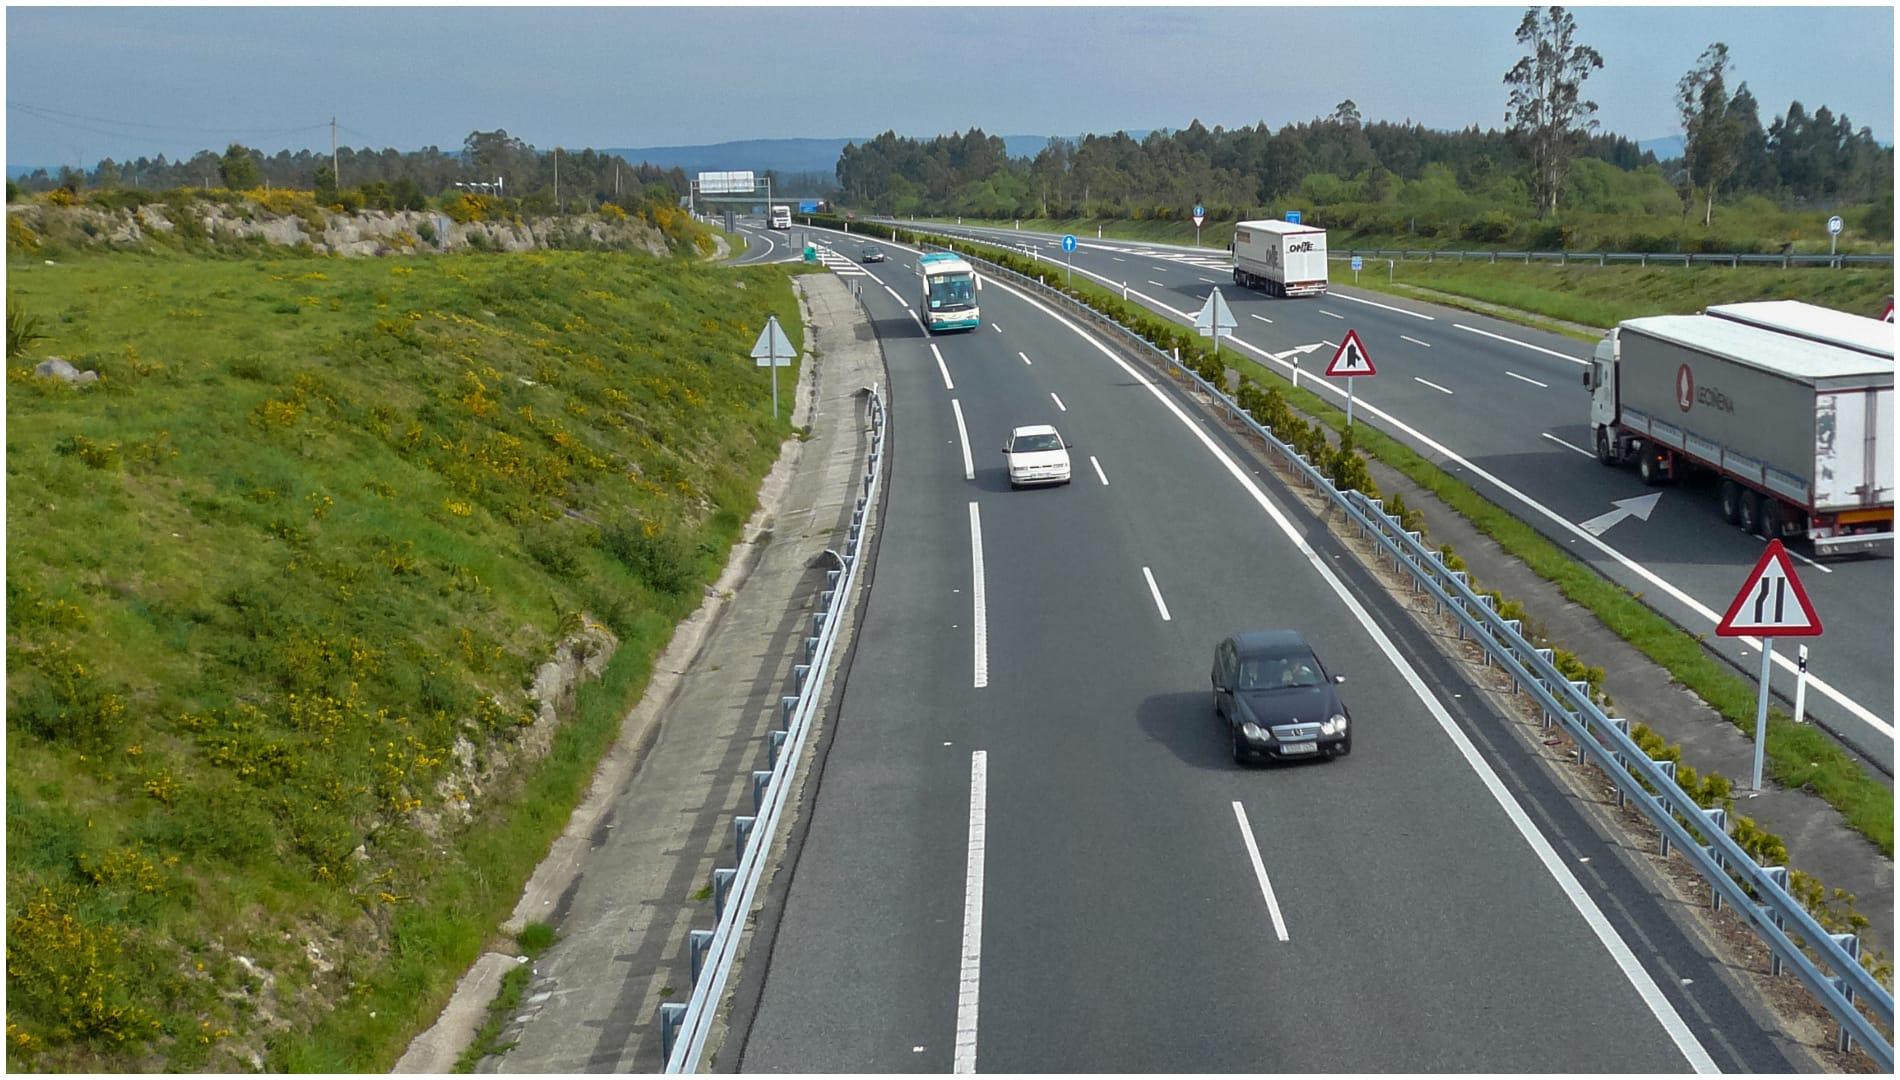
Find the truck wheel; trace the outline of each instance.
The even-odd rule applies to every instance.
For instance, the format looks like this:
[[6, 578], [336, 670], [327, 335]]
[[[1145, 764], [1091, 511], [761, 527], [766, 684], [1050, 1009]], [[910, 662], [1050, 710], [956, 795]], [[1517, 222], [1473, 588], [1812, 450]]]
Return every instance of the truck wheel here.
[[1658, 486], [1664, 482], [1665, 477], [1659, 453], [1652, 447], [1646, 444], [1641, 449], [1638, 465], [1640, 478], [1646, 486]]
[[1757, 494], [1751, 490], [1747, 490], [1742, 493], [1737, 524], [1744, 533], [1755, 534], [1762, 518], [1761, 500]]
[[1731, 524], [1737, 524], [1739, 520], [1742, 488], [1732, 480], [1723, 480], [1720, 489], [1721, 510], [1724, 520]]
[[1764, 539], [1777, 539], [1782, 536], [1787, 515], [1781, 502], [1772, 498], [1764, 499], [1761, 511], [1761, 534]]
[[1599, 427], [1596, 434], [1596, 456], [1600, 463], [1606, 466], [1615, 466], [1618, 462], [1613, 443], [1609, 435], [1607, 427]]

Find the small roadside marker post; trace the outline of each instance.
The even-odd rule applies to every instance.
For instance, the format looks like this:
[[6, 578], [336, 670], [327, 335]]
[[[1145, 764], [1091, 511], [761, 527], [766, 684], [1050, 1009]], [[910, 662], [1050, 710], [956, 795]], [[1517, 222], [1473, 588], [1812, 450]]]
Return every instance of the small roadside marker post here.
[[[1760, 794], [1765, 750], [1767, 717], [1774, 639], [1778, 636], [1802, 637], [1817, 636], [1823, 632], [1822, 624], [1796, 574], [1786, 550], [1778, 538], [1771, 540], [1715, 630], [1719, 637], [1759, 636], [1762, 643], [1751, 794], [1750, 798]], [[1799, 695], [1805, 688], [1805, 648], [1801, 649]], [[1805, 702], [1797, 702], [1797, 720]]]

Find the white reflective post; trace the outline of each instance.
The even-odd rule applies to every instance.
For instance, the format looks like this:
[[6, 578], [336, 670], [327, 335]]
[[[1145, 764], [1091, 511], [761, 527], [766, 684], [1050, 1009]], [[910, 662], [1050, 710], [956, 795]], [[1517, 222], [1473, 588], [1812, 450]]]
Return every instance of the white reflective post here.
[[1808, 677], [1807, 661], [1809, 648], [1802, 644], [1797, 651], [1797, 683], [1794, 707], [1794, 719], [1797, 724], [1804, 723], [1805, 713], [1805, 699]]

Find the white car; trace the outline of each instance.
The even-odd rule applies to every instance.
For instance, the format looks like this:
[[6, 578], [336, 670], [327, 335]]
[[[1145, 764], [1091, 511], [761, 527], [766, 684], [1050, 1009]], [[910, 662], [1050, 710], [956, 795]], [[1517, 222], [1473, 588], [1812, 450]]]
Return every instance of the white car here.
[[1030, 425], [1013, 429], [1008, 444], [1003, 448], [1009, 480], [1012, 487], [1045, 484], [1068, 484], [1071, 479], [1071, 464], [1068, 452], [1069, 447], [1052, 425]]

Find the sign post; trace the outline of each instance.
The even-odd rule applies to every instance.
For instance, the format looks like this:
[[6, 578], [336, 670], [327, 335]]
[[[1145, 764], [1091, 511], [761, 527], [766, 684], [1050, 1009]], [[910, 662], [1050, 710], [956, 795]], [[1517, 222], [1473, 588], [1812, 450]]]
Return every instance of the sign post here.
[[1062, 237], [1061, 246], [1065, 254], [1067, 265], [1065, 272], [1065, 282], [1072, 283], [1072, 255], [1078, 246], [1078, 242], [1073, 234], [1066, 234]]
[[1837, 248], [1837, 239], [1843, 228], [1843, 220], [1838, 214], [1828, 218], [1827, 227], [1830, 237], [1830, 256], [1835, 256]]
[[1350, 328], [1324, 373], [1329, 377], [1344, 378], [1348, 382], [1347, 422], [1349, 429], [1353, 422], [1353, 408], [1355, 399], [1354, 384], [1357, 377], [1376, 375], [1376, 370], [1355, 331]]
[[1350, 267], [1354, 275], [1354, 283], [1358, 284], [1358, 277], [1363, 265], [1363, 260], [1361, 256], [1357, 255], [1352, 255], [1350, 263]]
[[1198, 249], [1200, 245], [1200, 233], [1205, 217], [1205, 211], [1203, 206], [1197, 203], [1192, 210], [1192, 216], [1196, 231], [1195, 245]]
[[775, 316], [768, 316], [768, 323], [761, 333], [750, 354], [756, 361], [756, 366], [769, 366], [772, 370], [772, 394], [774, 418], [778, 418], [779, 410], [777, 383], [777, 368], [790, 365], [796, 354]]
[[1219, 341], [1222, 336], [1231, 336], [1238, 323], [1216, 286], [1210, 293], [1202, 309], [1197, 313], [1194, 324], [1200, 335], [1214, 338], [1215, 356], [1219, 356]]
[[[1716, 629], [1718, 636], [1733, 637], [1759, 636], [1762, 644], [1751, 795], [1761, 792], [1774, 638], [1778, 636], [1803, 637], [1820, 635], [1824, 630], [1780, 540], [1772, 538]], [[1802, 665], [1805, 669], [1805, 648], [1802, 649]]]

